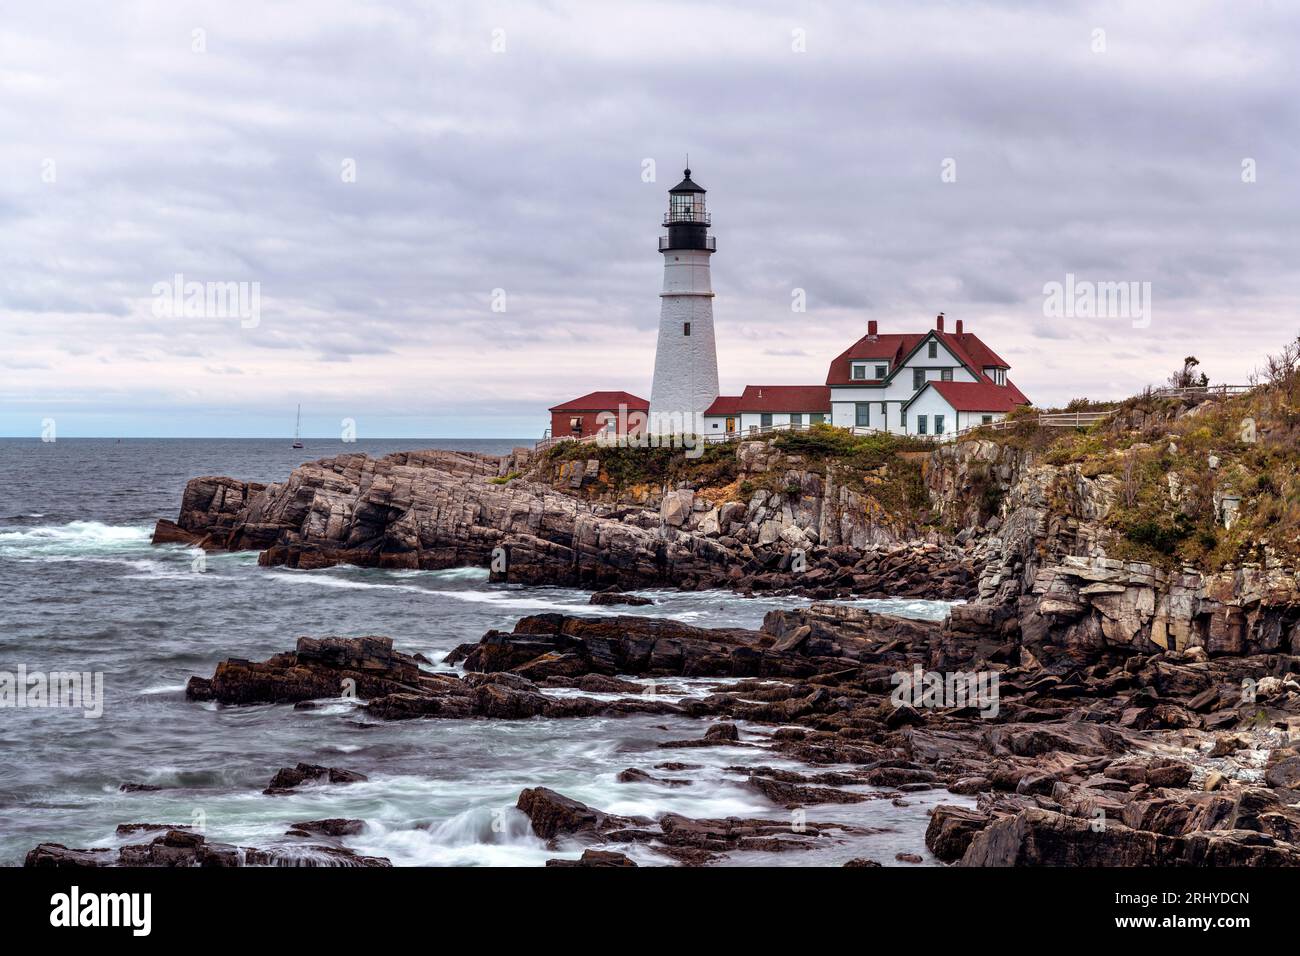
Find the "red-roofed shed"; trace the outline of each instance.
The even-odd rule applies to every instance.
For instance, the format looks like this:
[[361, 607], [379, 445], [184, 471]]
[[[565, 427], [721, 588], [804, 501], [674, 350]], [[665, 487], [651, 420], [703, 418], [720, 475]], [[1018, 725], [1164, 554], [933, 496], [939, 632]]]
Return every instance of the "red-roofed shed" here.
[[644, 430], [649, 409], [649, 401], [622, 390], [592, 392], [551, 407], [551, 435], [555, 438], [584, 438], [602, 431], [612, 430], [619, 435], [637, 435]]

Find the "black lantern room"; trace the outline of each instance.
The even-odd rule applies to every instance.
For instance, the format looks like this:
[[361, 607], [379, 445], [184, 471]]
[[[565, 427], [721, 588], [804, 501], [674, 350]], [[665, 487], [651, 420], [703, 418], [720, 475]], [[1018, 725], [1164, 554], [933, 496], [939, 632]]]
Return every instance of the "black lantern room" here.
[[669, 207], [662, 224], [668, 229], [668, 236], [660, 236], [659, 245], [660, 251], [679, 250], [706, 250], [711, 252], [716, 250], [715, 238], [707, 234], [711, 219], [707, 213], [705, 201], [706, 190], [691, 179], [691, 171], [688, 167], [684, 172], [684, 179], [669, 191]]

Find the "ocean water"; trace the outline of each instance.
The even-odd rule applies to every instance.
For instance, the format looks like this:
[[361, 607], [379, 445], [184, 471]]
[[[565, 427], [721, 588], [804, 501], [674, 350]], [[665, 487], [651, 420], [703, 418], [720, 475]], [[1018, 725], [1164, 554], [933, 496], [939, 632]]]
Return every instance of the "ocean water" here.
[[[309, 441], [301, 452], [278, 440], [0, 440], [0, 672], [96, 671], [104, 675], [103, 714], [93, 719], [72, 708], [0, 708], [0, 865], [20, 865], [27, 850], [46, 841], [81, 847], [115, 846], [117, 823], [202, 824], [210, 839], [245, 845], [294, 844], [284, 836], [290, 822], [339, 816], [365, 819], [366, 829], [342, 844], [405, 865], [540, 865], [548, 858], [577, 855], [581, 849], [548, 850], [513, 806], [521, 788], [544, 785], [611, 812], [654, 816], [671, 811], [697, 817], [739, 815], [789, 819], [788, 813], [742, 785], [744, 776], [730, 767], [762, 764], [807, 769], [756, 746], [663, 751], [660, 741], [700, 736], [702, 721], [654, 716], [546, 721], [373, 721], [342, 699], [306, 712], [287, 706], [224, 707], [187, 702], [182, 691], [191, 674], [208, 675], [226, 657], [258, 659], [290, 648], [298, 636], [388, 634], [399, 649], [439, 661], [454, 647], [534, 612], [631, 613], [670, 617], [702, 626], [757, 626], [768, 609], [803, 604], [800, 599], [745, 599], [730, 594], [647, 591], [655, 606], [623, 609], [591, 608], [585, 591], [489, 584], [482, 568], [422, 572], [343, 568], [307, 572], [258, 568], [255, 553], [207, 555], [181, 546], [153, 547], [148, 540], [157, 517], [175, 518], [186, 479], [216, 474], [263, 481], [282, 480], [299, 462], [355, 450], [375, 454], [437, 446], [499, 455], [524, 442], [484, 440]], [[961, 799], [941, 791], [909, 796], [901, 808], [886, 800], [810, 809], [808, 817], [883, 829], [853, 845], [802, 852], [736, 855], [735, 864], [830, 865], [864, 854], [889, 865], [899, 851], [922, 853], [927, 806]], [[260, 793], [277, 769], [303, 761], [361, 771], [369, 782], [312, 788], [281, 798]], [[946, 603], [909, 600], [860, 602], [893, 613], [941, 619]], [[677, 788], [615, 782], [628, 766], [693, 782]], [[662, 694], [704, 694], [705, 681], [677, 681], [657, 686]], [[667, 759], [701, 765], [678, 774], [651, 769]], [[126, 781], [160, 787], [157, 791], [120, 793]], [[630, 850], [643, 863], [666, 862], [641, 848]]]

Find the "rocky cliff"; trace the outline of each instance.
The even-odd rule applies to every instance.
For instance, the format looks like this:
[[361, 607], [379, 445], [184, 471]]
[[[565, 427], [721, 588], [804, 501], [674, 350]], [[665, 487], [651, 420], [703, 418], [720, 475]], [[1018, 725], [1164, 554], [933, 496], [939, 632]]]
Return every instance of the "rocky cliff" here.
[[992, 609], [989, 626], [1016, 639], [1025, 654], [1066, 663], [1199, 648], [1213, 656], [1291, 652], [1300, 647], [1300, 585], [1294, 535], [1277, 533], [1298, 513], [1295, 501], [1273, 522], [1257, 520], [1269, 501], [1240, 492], [1272, 484], [1293, 468], [1297, 450], [1286, 435], [1255, 431], [1261, 398], [1245, 396], [1226, 401], [1183, 401], [1154, 408], [1126, 408], [1111, 422], [1091, 435], [1056, 438], [1050, 446], [1015, 441], [1013, 434], [962, 442], [937, 450], [926, 475], [935, 510], [973, 544], [971, 556], [981, 568], [977, 602]]
[[522, 450], [502, 459], [435, 450], [376, 458], [350, 453], [302, 465], [283, 483], [263, 485], [209, 476], [188, 483], [177, 522], [159, 521], [154, 538], [222, 549], [257, 549], [264, 564], [310, 569], [340, 563], [399, 568], [491, 567], [494, 579], [533, 584], [797, 590], [819, 597], [903, 595], [976, 600], [955, 614], [952, 627], [985, 649], [1009, 642], [1030, 660], [1066, 664], [1198, 648], [1216, 656], [1291, 651], [1300, 637], [1300, 584], [1296, 572], [1300, 479], [1294, 435], [1279, 424], [1276, 398], [1263, 393], [1220, 401], [1136, 402], [1088, 433], [1023, 425], [920, 452], [886, 437], [861, 439], [833, 430], [711, 447], [698, 462], [666, 449], [609, 449], [567, 444], [541, 457]]
[[222, 477], [193, 478], [187, 485], [177, 521], [158, 521], [154, 543], [183, 542], [209, 549], [260, 550], [262, 563], [308, 569], [346, 563], [367, 566], [435, 569], [468, 565], [491, 567], [494, 579], [533, 584], [705, 587], [726, 586], [758, 590], [797, 588], [820, 596], [904, 594], [944, 597], [972, 596], [976, 569], [961, 549], [938, 534], [905, 527], [865, 490], [840, 481], [833, 466], [816, 467], [765, 442], [746, 442], [727, 449], [735, 475], [721, 488], [688, 478], [626, 495], [592, 494], [589, 487], [608, 478], [599, 458], [569, 462], [534, 462], [525, 450], [504, 458], [438, 451], [396, 454], [377, 459], [353, 453], [303, 464], [283, 483], [264, 485]]

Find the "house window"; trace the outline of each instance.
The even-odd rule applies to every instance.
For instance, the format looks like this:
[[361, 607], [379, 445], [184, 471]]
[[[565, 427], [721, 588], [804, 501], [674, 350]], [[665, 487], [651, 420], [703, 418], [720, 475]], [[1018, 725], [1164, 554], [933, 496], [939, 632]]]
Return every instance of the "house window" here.
[[851, 368], [851, 378], [854, 380], [866, 380], [866, 369], [865, 365], [859, 364], [854, 364]]
[[683, 325], [683, 336], [691, 336], [691, 323], [686, 321]]
[[583, 418], [574, 416], [570, 418], [570, 430], [579, 434], [583, 431]]
[[945, 416], [941, 414], [936, 414], [934, 417], [934, 434], [939, 435], [944, 433], [944, 420]]
[[917, 433], [921, 435], [927, 435], [927, 415], [918, 415], [917, 420]]
[[913, 386], [914, 390], [919, 390], [925, 385], [925, 369], [913, 369]]
[[771, 413], [761, 413], [760, 420], [760, 426], [765, 429], [770, 428], [773, 422], [773, 417]]
[[953, 368], [945, 368], [941, 370], [941, 381], [953, 381]]
[[855, 426], [860, 427], [870, 427], [870, 403], [857, 403], [855, 406]]
[[879, 364], [875, 366], [875, 378], [878, 380], [883, 380], [888, 375], [888, 366], [884, 364]]
[[993, 415], [989, 414], [982, 415], [981, 423], [985, 425], [993, 423]]
[[937, 342], [931, 340], [928, 344], [928, 357], [932, 359], [937, 358]]
[[810, 425], [825, 424], [825, 413], [810, 413]]
[[803, 413], [791, 413], [790, 418], [790, 424], [793, 426], [802, 426], [803, 422]]

